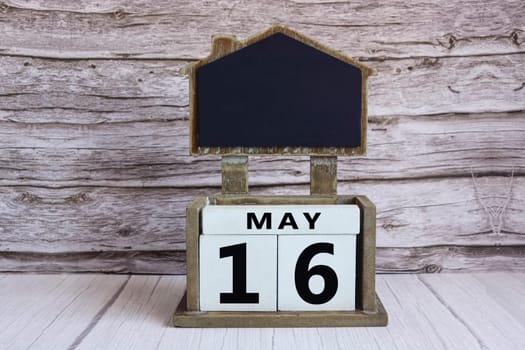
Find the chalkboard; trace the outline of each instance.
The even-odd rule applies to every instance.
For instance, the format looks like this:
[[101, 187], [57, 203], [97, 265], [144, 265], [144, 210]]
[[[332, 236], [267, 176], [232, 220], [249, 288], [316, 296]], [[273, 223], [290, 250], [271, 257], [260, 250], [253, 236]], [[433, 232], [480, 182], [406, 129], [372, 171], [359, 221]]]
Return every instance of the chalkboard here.
[[196, 141], [198, 147], [329, 147], [348, 148], [361, 146], [362, 134], [362, 71], [357, 67], [293, 38], [279, 32], [202, 66], [196, 72], [196, 130]]

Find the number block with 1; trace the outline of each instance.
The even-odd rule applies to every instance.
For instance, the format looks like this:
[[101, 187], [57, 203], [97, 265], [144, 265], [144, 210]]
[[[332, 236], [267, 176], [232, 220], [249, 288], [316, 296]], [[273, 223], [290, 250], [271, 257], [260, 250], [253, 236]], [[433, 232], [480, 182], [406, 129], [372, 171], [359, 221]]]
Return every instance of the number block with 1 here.
[[200, 235], [200, 307], [202, 311], [275, 311], [277, 299], [277, 236], [247, 235]]

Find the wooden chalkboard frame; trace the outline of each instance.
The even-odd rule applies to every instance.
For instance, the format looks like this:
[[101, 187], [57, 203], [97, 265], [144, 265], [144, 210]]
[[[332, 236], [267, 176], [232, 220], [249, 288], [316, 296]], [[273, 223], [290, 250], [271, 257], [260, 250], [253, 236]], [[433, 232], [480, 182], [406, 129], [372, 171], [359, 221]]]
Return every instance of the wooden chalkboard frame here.
[[[312, 39], [284, 26], [274, 26], [244, 41], [238, 41], [234, 36], [213, 36], [212, 41], [212, 51], [209, 56], [188, 66], [182, 70], [189, 75], [190, 86], [189, 90], [190, 114], [190, 154], [195, 156], [204, 155], [220, 155], [224, 156], [231, 155], [237, 156], [260, 155], [296, 155], [319, 156], [360, 156], [366, 154], [367, 130], [367, 78], [375, 73], [374, 69], [365, 65], [354, 59], [329, 48]], [[197, 72], [199, 68], [211, 62], [271, 36], [277, 33], [281, 33], [301, 42], [360, 69], [362, 73], [361, 134], [361, 144], [356, 147], [199, 147], [198, 142], [198, 118], [197, 103], [198, 95]]]

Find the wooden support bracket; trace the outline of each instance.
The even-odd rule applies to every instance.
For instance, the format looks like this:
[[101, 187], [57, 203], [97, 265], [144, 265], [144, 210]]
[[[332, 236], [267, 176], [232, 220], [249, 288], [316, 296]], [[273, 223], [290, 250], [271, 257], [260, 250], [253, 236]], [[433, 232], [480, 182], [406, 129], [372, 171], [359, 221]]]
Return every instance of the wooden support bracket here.
[[333, 195], [337, 194], [337, 156], [310, 156], [310, 191], [311, 195]]
[[239, 194], [248, 193], [248, 156], [224, 156], [222, 159], [222, 194]]

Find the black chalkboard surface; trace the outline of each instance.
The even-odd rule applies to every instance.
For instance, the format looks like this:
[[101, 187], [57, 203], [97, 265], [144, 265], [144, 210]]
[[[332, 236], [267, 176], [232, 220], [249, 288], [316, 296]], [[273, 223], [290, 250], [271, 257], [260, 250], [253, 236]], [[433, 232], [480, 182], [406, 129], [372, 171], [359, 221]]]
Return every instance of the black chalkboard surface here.
[[196, 72], [197, 109], [196, 138], [198, 147], [357, 147], [361, 145], [362, 87], [362, 73], [359, 68], [288, 36], [282, 33], [277, 33], [200, 67]]

